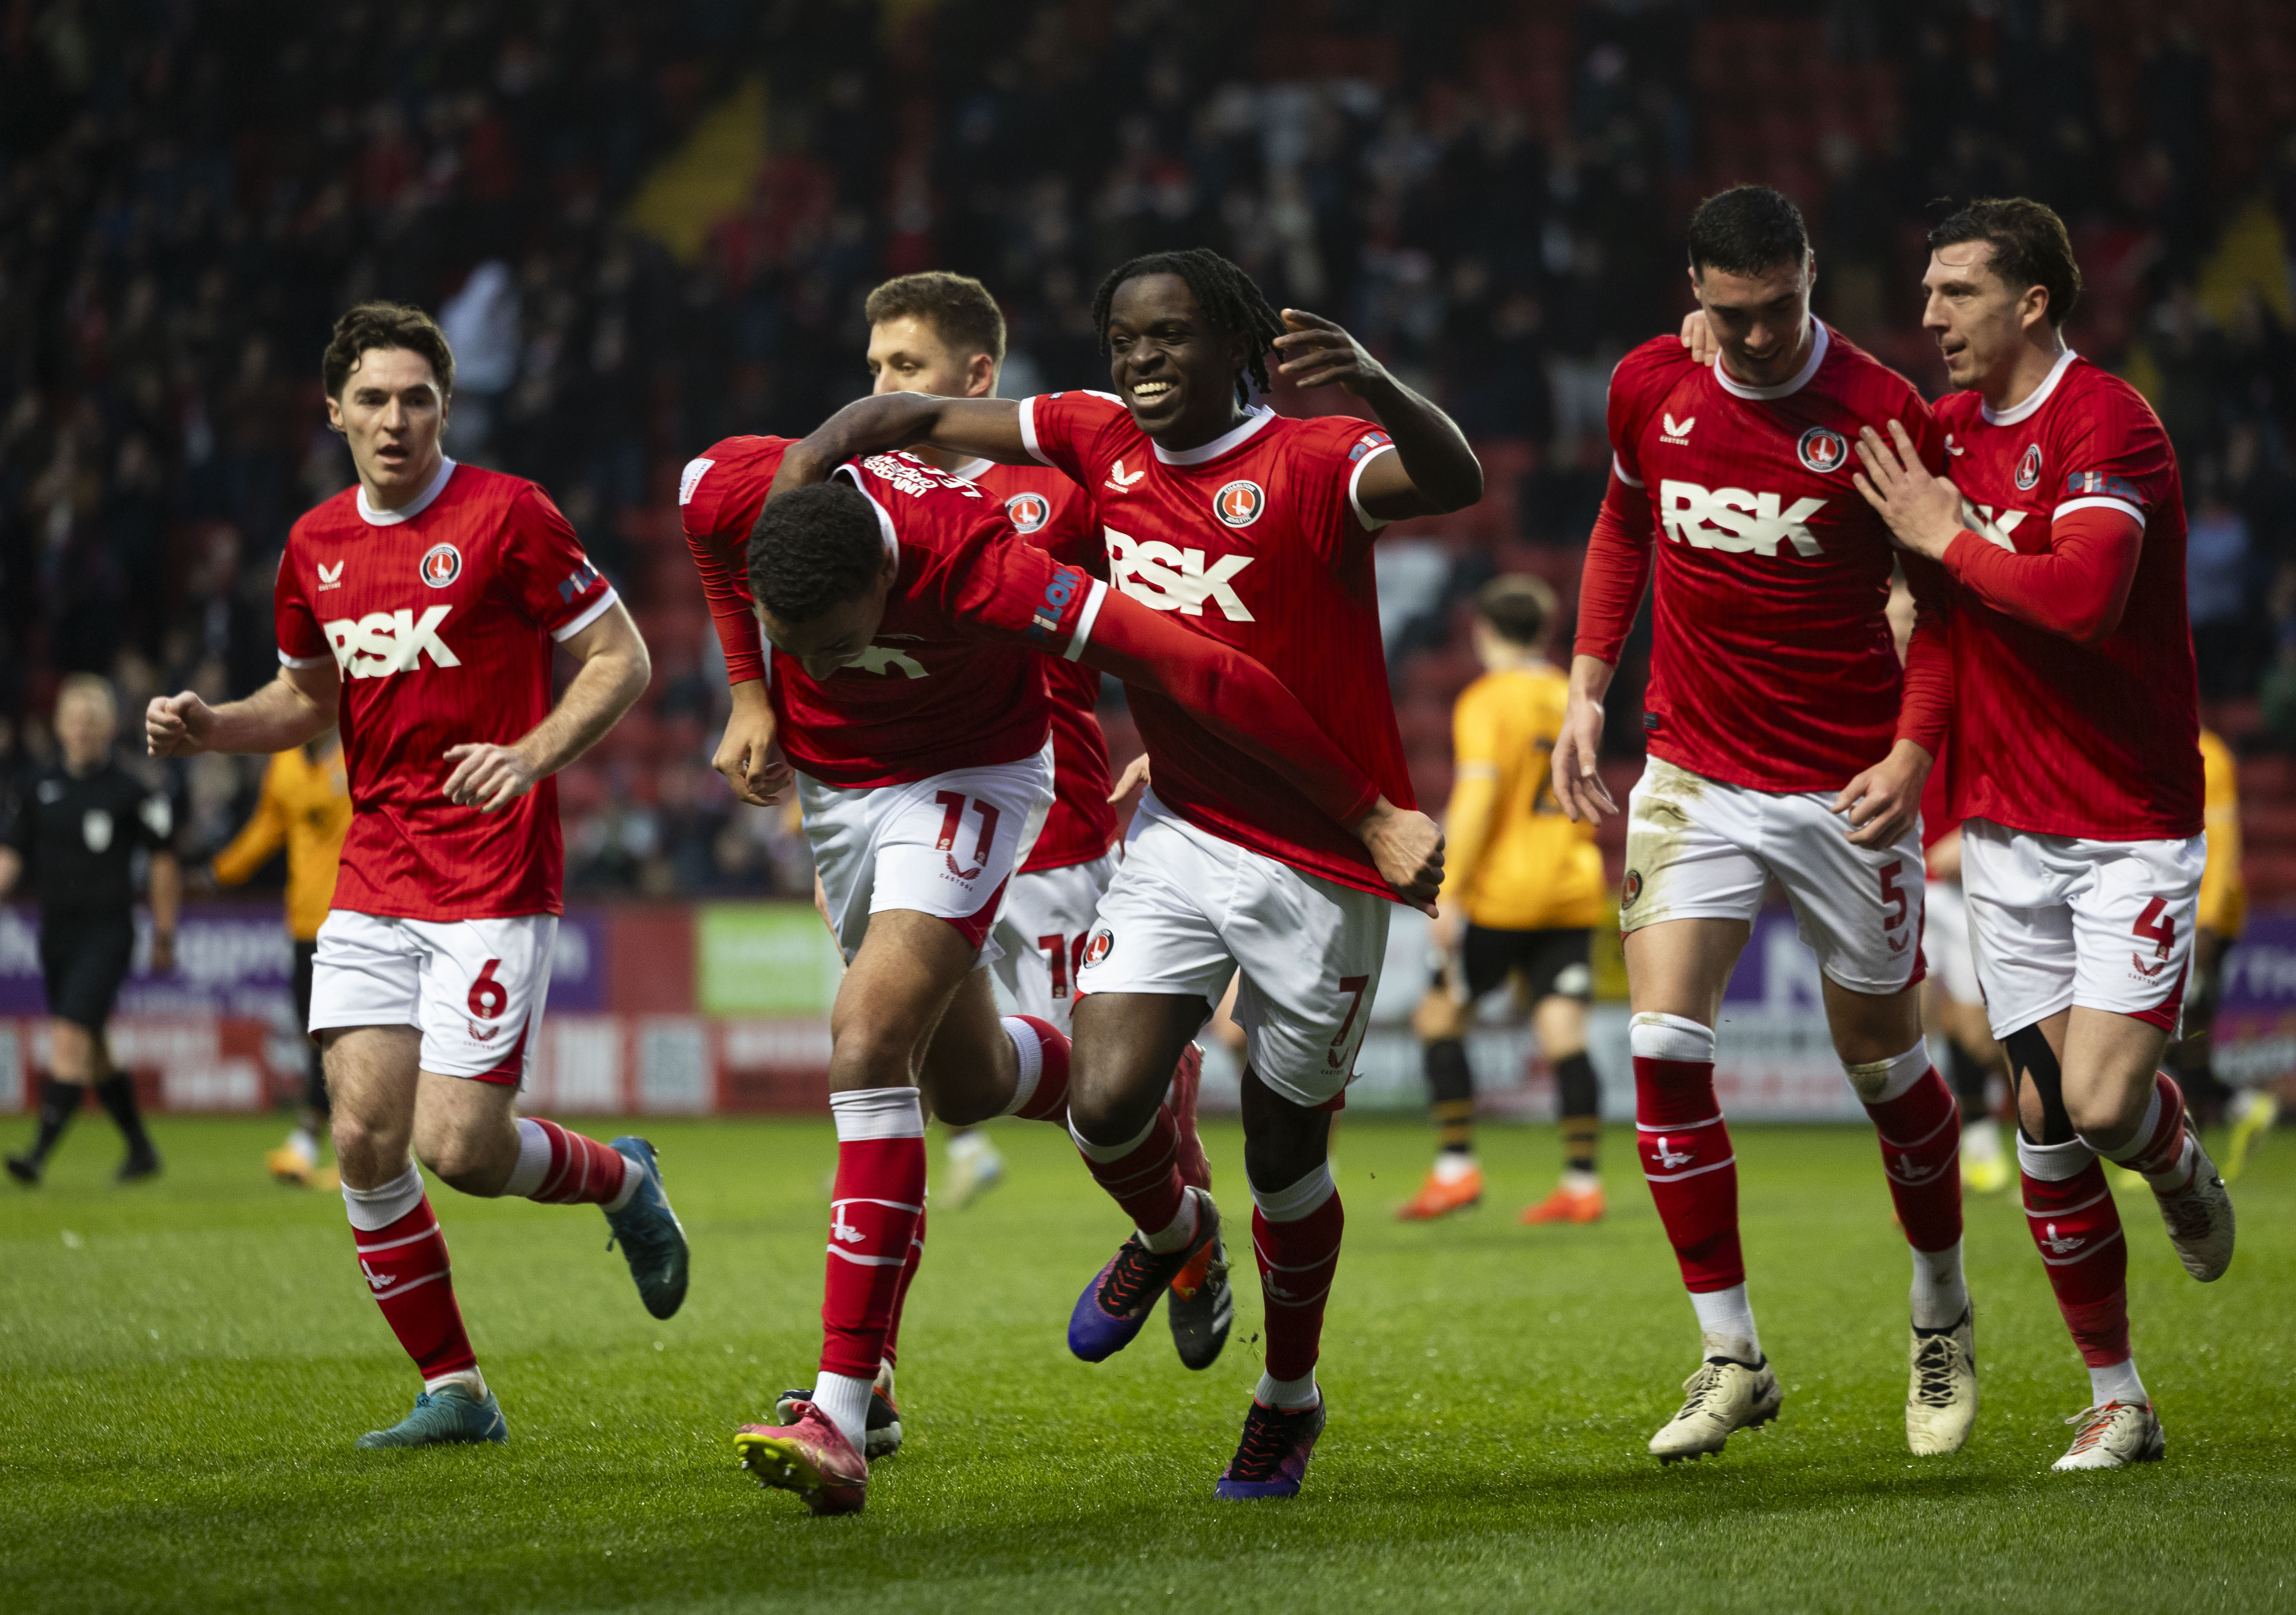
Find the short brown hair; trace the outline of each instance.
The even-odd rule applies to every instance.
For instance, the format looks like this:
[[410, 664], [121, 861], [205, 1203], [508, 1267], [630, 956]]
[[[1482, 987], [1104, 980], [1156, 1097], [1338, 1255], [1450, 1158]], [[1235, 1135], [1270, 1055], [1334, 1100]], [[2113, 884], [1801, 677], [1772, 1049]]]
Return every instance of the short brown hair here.
[[397, 348], [413, 352], [429, 361], [443, 396], [452, 395], [454, 359], [444, 332], [426, 312], [413, 306], [377, 301], [357, 305], [339, 317], [323, 358], [323, 382], [327, 398], [339, 398], [363, 354], [367, 350]]
[[1006, 332], [1002, 312], [984, 284], [975, 278], [947, 272], [930, 271], [897, 277], [878, 286], [865, 301], [865, 316], [873, 326], [892, 319], [915, 318], [930, 325], [954, 356], [963, 358], [982, 352], [1001, 366], [1005, 355]]
[[1938, 225], [1929, 233], [1928, 244], [1932, 252], [1945, 245], [1981, 241], [1992, 248], [1990, 266], [1996, 275], [2015, 292], [2038, 285], [2048, 294], [2046, 315], [2053, 325], [2062, 327], [2077, 305], [2082, 291], [2082, 278], [2062, 219], [2049, 207], [2027, 198], [1977, 199]]
[[1476, 594], [1476, 607], [1479, 613], [1505, 641], [1527, 648], [1538, 649], [1559, 606], [1554, 590], [1540, 578], [1526, 574], [1502, 574], [1488, 580]]

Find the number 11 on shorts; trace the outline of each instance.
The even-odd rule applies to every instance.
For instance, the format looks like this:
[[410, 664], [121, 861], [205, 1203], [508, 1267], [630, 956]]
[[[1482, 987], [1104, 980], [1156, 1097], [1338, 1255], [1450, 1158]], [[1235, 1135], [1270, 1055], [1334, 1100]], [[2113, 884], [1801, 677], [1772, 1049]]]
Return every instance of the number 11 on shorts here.
[[972, 857], [976, 867], [967, 870], [959, 865], [953, 850], [968, 800], [963, 793], [945, 791], [935, 792], [935, 801], [944, 808], [944, 816], [935, 848], [947, 855], [948, 868], [958, 879], [970, 881], [978, 877], [988, 861], [1000, 816], [998, 808], [985, 800], [970, 798], [970, 805], [981, 819], [980, 839]]

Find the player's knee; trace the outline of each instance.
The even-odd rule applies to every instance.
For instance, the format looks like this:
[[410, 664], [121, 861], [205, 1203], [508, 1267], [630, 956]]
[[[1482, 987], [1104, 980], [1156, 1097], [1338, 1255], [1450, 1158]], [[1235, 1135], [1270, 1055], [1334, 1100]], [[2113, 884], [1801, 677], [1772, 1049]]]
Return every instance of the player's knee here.
[[508, 1175], [508, 1165], [501, 1158], [501, 1152], [464, 1133], [418, 1139], [415, 1152], [425, 1167], [449, 1186], [462, 1193], [484, 1197], [498, 1193]]

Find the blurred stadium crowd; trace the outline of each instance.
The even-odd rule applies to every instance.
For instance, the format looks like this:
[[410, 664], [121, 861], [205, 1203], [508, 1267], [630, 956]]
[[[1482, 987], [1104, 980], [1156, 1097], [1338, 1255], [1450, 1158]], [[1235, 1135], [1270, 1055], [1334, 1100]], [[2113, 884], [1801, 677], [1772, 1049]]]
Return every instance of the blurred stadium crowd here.
[[[162, 687], [236, 694], [271, 675], [275, 558], [295, 516], [349, 481], [348, 459], [324, 427], [316, 359], [336, 311], [374, 295], [440, 309], [459, 351], [451, 453], [541, 480], [638, 611], [657, 654], [652, 698], [564, 786], [573, 885], [657, 895], [808, 889], [802, 847], [772, 815], [737, 811], [707, 762], [724, 692], [672, 508], [683, 459], [728, 431], [800, 432], [865, 386], [860, 299], [884, 275], [937, 266], [981, 275], [1004, 301], [1013, 338], [1004, 391], [1094, 384], [1103, 375], [1086, 312], [1099, 275], [1133, 251], [1208, 243], [1245, 263], [1276, 299], [1343, 319], [1458, 416], [1494, 472], [1483, 507], [1398, 535], [1383, 573], [1398, 697], [1423, 793], [1448, 786], [1447, 700], [1469, 674], [1454, 603], [1496, 568], [1539, 570], [1570, 595], [1605, 465], [1602, 407], [1610, 365], [1684, 311], [1678, 226], [1699, 195], [1741, 179], [1774, 183], [1803, 202], [1819, 242], [1821, 312], [1932, 391], [1943, 378], [1917, 328], [1921, 237], [1931, 198], [2023, 192], [2052, 202], [2072, 223], [2090, 285], [2071, 339], [2144, 385], [2177, 439], [2193, 502], [2192, 608], [2210, 717], [2254, 762], [2251, 787], [2295, 813], [2296, 415], [2289, 243], [2296, 241], [2296, 9], [2267, 0], [1966, 0], [1961, 4], [1362, 0], [688, 0], [294, 5], [274, 0], [0, 0], [0, 775], [48, 752], [45, 715], [64, 671], [111, 674], [129, 712]], [[258, 759], [201, 758], [179, 776], [187, 853], [219, 846], [248, 805]]]

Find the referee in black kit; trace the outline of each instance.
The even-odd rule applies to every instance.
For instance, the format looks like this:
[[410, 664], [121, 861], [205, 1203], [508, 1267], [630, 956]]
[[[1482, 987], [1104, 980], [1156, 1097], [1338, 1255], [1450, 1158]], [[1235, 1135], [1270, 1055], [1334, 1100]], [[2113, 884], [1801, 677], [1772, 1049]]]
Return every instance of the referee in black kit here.
[[168, 796], [147, 789], [112, 758], [118, 717], [110, 685], [93, 675], [72, 675], [62, 682], [53, 726], [64, 761], [28, 779], [0, 843], [0, 897], [8, 894], [27, 872], [41, 910], [41, 957], [51, 1028], [49, 1069], [38, 1086], [38, 1137], [29, 1153], [6, 1157], [5, 1168], [18, 1182], [37, 1187], [47, 1160], [91, 1086], [127, 1140], [128, 1152], [116, 1176], [124, 1184], [157, 1174], [161, 1163], [141, 1122], [131, 1076], [111, 1069], [105, 1029], [135, 951], [133, 855], [148, 852], [149, 893], [153, 922], [151, 964], [155, 972], [171, 969], [181, 891], [179, 866], [171, 848], [172, 814]]

